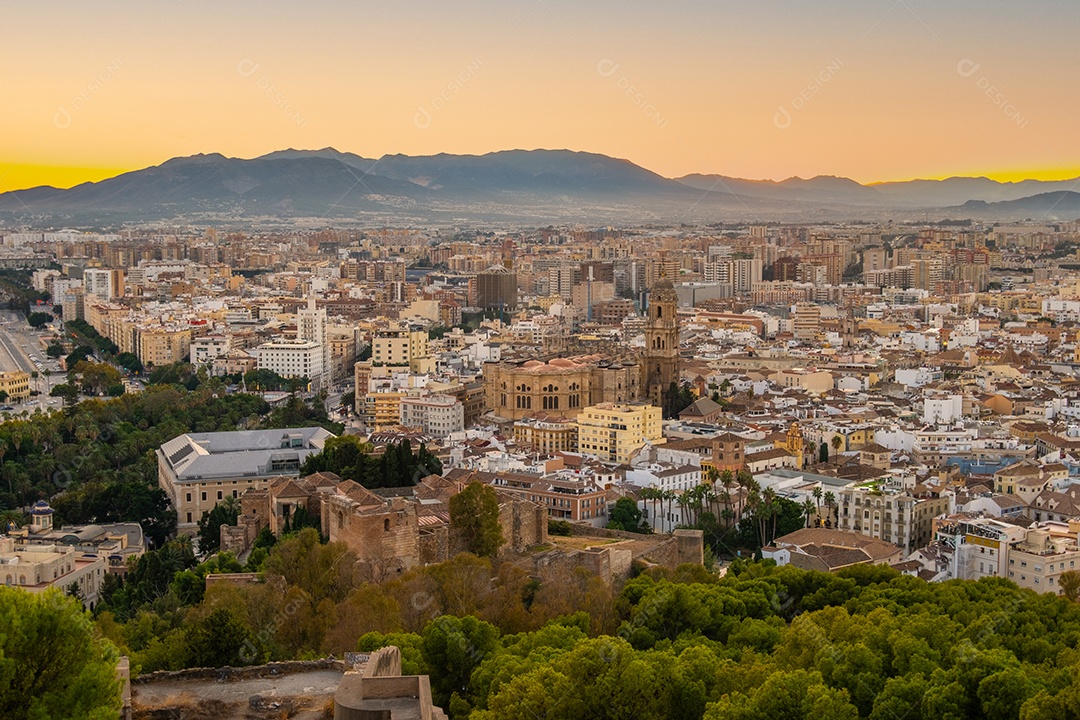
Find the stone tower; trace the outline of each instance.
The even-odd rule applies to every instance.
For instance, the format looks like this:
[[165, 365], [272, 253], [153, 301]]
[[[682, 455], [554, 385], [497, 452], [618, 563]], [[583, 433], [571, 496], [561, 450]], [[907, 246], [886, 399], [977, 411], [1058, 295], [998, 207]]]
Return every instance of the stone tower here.
[[679, 348], [680, 332], [677, 314], [678, 300], [672, 281], [662, 277], [652, 288], [648, 302], [645, 336], [646, 344], [642, 359], [642, 394], [651, 404], [662, 407], [663, 393], [667, 391], [671, 383], [679, 381]]

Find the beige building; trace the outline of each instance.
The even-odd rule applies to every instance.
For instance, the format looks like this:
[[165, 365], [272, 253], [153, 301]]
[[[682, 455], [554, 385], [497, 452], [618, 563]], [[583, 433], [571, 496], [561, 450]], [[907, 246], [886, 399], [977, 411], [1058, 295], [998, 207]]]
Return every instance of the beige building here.
[[141, 362], [147, 366], [160, 366], [189, 360], [192, 334], [190, 329], [186, 329], [163, 327], [143, 327], [138, 330], [138, 355]]
[[0, 537], [0, 582], [9, 587], [18, 587], [30, 592], [42, 592], [53, 587], [66, 591], [71, 584], [76, 584], [85, 606], [92, 609], [98, 600], [101, 585], [107, 572], [106, 560], [97, 556], [87, 556], [76, 552], [75, 548], [52, 545], [22, 545], [17, 547], [13, 538]]
[[436, 394], [420, 397], [406, 397], [399, 400], [400, 424], [409, 428], [418, 428], [425, 434], [444, 439], [448, 434], [464, 430], [464, 406], [458, 399], [447, 395]]
[[428, 332], [422, 328], [414, 329], [404, 325], [398, 325], [387, 329], [375, 331], [372, 340], [372, 353], [371, 362], [373, 366], [395, 366], [408, 367], [414, 372], [429, 372], [431, 363]]
[[20, 370], [0, 372], [0, 392], [6, 393], [7, 401], [22, 402], [30, 397], [30, 377], [29, 373]]
[[405, 394], [400, 392], [370, 392], [362, 396], [358, 396], [359, 415], [369, 431], [379, 431], [400, 424], [400, 403]]
[[1077, 533], [1080, 525], [1072, 523], [1068, 532], [1055, 533], [1052, 526], [1048, 525], [1029, 529], [1024, 539], [1011, 545], [1009, 549], [1008, 566], [1008, 578], [1023, 588], [1028, 588], [1040, 593], [1049, 592], [1061, 595], [1060, 577], [1062, 573], [1080, 569], [1080, 546]]
[[796, 388], [817, 394], [821, 394], [833, 389], [834, 381], [832, 374], [827, 371], [821, 371], [802, 368], [795, 368], [788, 370], [780, 370], [769, 377], [770, 381], [781, 387], [788, 388]]
[[894, 543], [907, 551], [927, 545], [933, 539], [933, 520], [949, 511], [949, 497], [914, 496], [906, 492], [890, 492], [867, 486], [848, 486], [836, 494], [839, 520], [838, 528]]
[[179, 531], [193, 532], [202, 514], [227, 497], [237, 498], [247, 489], [264, 487], [269, 480], [281, 476], [297, 476], [305, 458], [321, 451], [327, 438], [334, 436], [321, 427], [183, 434], [165, 443], [157, 451], [159, 485], [165, 491], [177, 513]]
[[541, 454], [553, 454], [557, 452], [577, 452], [577, 424], [569, 419], [561, 417], [550, 418], [542, 415], [538, 417], [523, 418], [514, 423], [514, 438], [519, 445], [530, 448], [534, 452]]
[[793, 332], [795, 339], [804, 342], [809, 342], [815, 339], [820, 329], [821, 310], [819, 306], [813, 303], [801, 302], [796, 304], [793, 316]]
[[651, 405], [627, 405], [604, 403], [584, 408], [577, 416], [578, 434], [578, 448], [580, 452], [597, 456], [602, 460], [620, 463], [628, 463], [647, 444], [663, 444], [661, 409]]

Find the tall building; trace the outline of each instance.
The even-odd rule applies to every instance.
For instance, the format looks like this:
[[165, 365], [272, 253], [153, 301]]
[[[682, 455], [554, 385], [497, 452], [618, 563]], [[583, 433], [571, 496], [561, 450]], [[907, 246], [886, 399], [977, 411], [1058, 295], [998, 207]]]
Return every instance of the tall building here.
[[672, 383], [679, 381], [679, 352], [680, 332], [677, 313], [678, 299], [672, 281], [662, 277], [656, 284], [650, 294], [647, 312], [645, 335], [645, 348], [642, 358], [642, 393], [654, 406], [663, 407], [663, 395]]
[[331, 368], [329, 346], [327, 335], [327, 313], [325, 308], [316, 308], [314, 295], [309, 295], [306, 308], [299, 309], [297, 313], [297, 340], [317, 343], [321, 356], [320, 369], [317, 376], [309, 376], [316, 384], [320, 383], [322, 374], [329, 372]]
[[96, 297], [102, 300], [109, 300], [124, 296], [124, 270], [118, 269], [86, 268], [83, 273], [83, 282], [86, 295]]
[[763, 275], [763, 265], [762, 260], [755, 258], [742, 258], [731, 260], [731, 280], [735, 293], [750, 293], [755, 283], [761, 283]]
[[796, 340], [803, 342], [811, 342], [817, 337], [820, 327], [821, 308], [815, 304], [807, 302], [796, 303], [794, 315], [794, 336]]
[[501, 266], [494, 266], [476, 275], [477, 287], [477, 306], [486, 310], [493, 310], [514, 311], [517, 306], [517, 275], [514, 271]]

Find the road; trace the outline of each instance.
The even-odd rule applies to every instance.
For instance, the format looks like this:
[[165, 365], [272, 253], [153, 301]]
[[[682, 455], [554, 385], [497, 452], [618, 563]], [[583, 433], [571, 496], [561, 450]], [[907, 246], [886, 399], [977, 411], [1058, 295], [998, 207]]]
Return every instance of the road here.
[[4, 310], [0, 312], [0, 370], [23, 370], [32, 374], [37, 373], [39, 377], [31, 380], [31, 389], [41, 393], [29, 401], [15, 406], [16, 411], [29, 410], [38, 407], [43, 409], [59, 407], [59, 399], [48, 396], [53, 386], [66, 380], [60, 369], [58, 361], [45, 355], [41, 347], [41, 334], [34, 331], [27, 323], [22, 315], [14, 311]]

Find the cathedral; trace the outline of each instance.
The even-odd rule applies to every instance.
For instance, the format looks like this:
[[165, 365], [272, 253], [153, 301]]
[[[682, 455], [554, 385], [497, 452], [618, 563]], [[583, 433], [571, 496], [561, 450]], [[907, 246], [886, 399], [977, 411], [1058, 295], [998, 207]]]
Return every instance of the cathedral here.
[[677, 313], [678, 299], [671, 280], [660, 279], [651, 291], [646, 315], [645, 350], [638, 356], [620, 353], [613, 356], [597, 354], [552, 358], [547, 360], [505, 361], [486, 363], [483, 371], [486, 406], [497, 416], [511, 420], [542, 414], [575, 418], [584, 407], [601, 403], [626, 403], [645, 402], [663, 408], [663, 395], [673, 382], [679, 382], [679, 347], [680, 333]]

